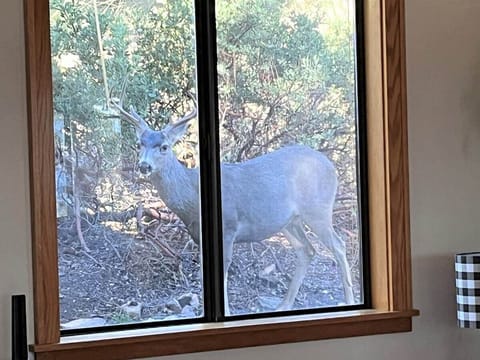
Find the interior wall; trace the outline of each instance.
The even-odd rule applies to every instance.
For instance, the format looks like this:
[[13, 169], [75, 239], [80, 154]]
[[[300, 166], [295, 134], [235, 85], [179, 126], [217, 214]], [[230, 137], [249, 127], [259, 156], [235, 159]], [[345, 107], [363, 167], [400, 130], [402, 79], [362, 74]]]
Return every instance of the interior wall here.
[[[0, 7], [0, 323], [0, 360], [10, 359], [11, 328], [10, 323], [10, 295], [15, 294], [26, 294], [30, 302], [32, 298], [31, 280], [31, 269], [29, 212], [27, 138], [24, 58], [22, 1], [16, 0], [0, 0]], [[31, 323], [31, 310], [28, 317]], [[30, 335], [29, 340], [34, 340]]]
[[[480, 63], [480, 32], [477, 24], [480, 17], [480, 2], [476, 0], [406, 0], [409, 113], [412, 251], [413, 261], [414, 305], [421, 310], [421, 316], [415, 319], [413, 333], [303, 343], [167, 357], [166, 360], [200, 359], [250, 359], [279, 360], [296, 358], [309, 359], [388, 359], [392, 360], [409, 359], [475, 359], [480, 352], [479, 333], [472, 330], [458, 329], [455, 324], [455, 298], [453, 264], [453, 254], [458, 251], [479, 250], [480, 222], [479, 218], [480, 190]], [[27, 142], [22, 2], [18, 0], [1, 0], [0, 5], [0, 186], [0, 360], [10, 359], [10, 294], [25, 293], [29, 299], [29, 341], [33, 342], [31, 308], [32, 290], [29, 221]]]

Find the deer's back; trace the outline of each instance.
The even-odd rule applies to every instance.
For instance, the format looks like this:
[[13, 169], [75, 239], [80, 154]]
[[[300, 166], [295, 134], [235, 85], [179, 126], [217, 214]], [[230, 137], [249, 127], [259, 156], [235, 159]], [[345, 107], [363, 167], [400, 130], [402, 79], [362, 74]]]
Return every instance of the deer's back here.
[[296, 216], [323, 218], [328, 222], [331, 217], [331, 211], [335, 197], [337, 182], [334, 166], [326, 156], [319, 152], [305, 146], [298, 145], [285, 147], [268, 154], [237, 164], [222, 164], [222, 198], [224, 233], [233, 233], [238, 241], [260, 241], [280, 231]]

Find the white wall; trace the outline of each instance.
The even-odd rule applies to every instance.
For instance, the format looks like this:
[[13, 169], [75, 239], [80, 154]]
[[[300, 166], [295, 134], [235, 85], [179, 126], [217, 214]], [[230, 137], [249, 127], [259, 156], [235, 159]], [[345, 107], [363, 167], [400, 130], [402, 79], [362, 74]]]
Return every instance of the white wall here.
[[21, 293], [27, 294], [31, 302], [31, 262], [29, 236], [28, 174], [26, 109], [25, 104], [25, 85], [22, 0], [0, 0], [0, 323], [0, 360], [10, 359], [10, 294]]
[[[387, 359], [392, 360], [409, 359], [468, 360], [477, 358], [480, 351], [480, 333], [469, 330], [457, 329], [455, 325], [453, 254], [458, 251], [480, 250], [480, 190], [480, 56], [480, 0], [407, 0], [407, 41], [411, 189], [411, 214], [414, 290], [414, 305], [422, 311], [421, 317], [414, 320], [414, 333], [294, 344], [169, 357], [163, 359], [227, 359], [239, 360], [246, 359], [285, 360], [294, 358], [309, 359]], [[9, 359], [10, 349], [10, 295], [14, 293], [26, 293], [31, 302], [31, 268], [29, 236], [28, 178], [22, 5], [20, 0], [1, 0], [0, 5], [0, 266], [0, 360]], [[30, 315], [30, 341], [32, 341], [31, 319]]]

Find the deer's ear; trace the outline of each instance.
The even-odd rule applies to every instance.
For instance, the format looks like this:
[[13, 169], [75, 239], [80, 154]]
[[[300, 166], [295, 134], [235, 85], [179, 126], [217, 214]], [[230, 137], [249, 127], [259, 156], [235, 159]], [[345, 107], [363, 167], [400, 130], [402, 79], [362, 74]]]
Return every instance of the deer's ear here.
[[165, 133], [171, 141], [172, 145], [178, 142], [185, 134], [191, 122], [187, 121], [179, 124], [168, 125], [166, 129], [165, 128]]

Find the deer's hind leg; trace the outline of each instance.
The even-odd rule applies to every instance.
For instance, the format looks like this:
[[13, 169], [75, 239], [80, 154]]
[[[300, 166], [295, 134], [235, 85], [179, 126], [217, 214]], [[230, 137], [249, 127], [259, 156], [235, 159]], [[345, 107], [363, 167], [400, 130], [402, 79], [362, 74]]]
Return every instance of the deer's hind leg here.
[[283, 311], [291, 309], [307, 271], [308, 267], [312, 260], [315, 254], [315, 250], [306, 235], [300, 219], [295, 219], [284, 228], [282, 232], [295, 250], [296, 256], [296, 263], [294, 275], [290, 283], [285, 297], [277, 309], [277, 311]]
[[342, 273], [342, 280], [344, 288], [345, 300], [346, 304], [354, 304], [355, 302], [354, 298], [350, 267], [347, 260], [345, 243], [334, 230], [332, 224], [327, 224], [316, 219], [311, 219], [307, 224], [317, 236], [322, 243], [333, 255], [337, 264], [340, 268]]
[[225, 316], [230, 316], [230, 311], [228, 293], [228, 271], [232, 261], [233, 251], [233, 245], [235, 237], [234, 234], [224, 234], [223, 251], [223, 265], [224, 287], [224, 304]]

